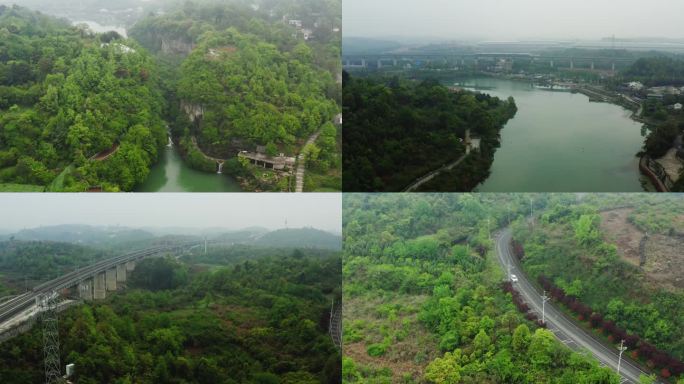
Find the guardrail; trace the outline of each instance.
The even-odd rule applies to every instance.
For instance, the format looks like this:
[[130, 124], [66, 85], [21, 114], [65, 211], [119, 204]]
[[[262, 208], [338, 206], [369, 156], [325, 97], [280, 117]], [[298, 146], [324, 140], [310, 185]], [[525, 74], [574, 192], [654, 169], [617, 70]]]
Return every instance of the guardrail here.
[[659, 192], [669, 192], [674, 185], [674, 183], [667, 174], [661, 164], [660, 164], [652, 159], [648, 155], [644, 155], [640, 158], [639, 165], [640, 171], [649, 178]]

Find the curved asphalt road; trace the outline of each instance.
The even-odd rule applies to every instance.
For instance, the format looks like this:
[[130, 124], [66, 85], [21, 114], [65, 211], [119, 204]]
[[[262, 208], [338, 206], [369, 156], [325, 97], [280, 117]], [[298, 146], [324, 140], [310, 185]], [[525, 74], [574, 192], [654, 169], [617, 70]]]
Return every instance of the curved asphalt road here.
[[[549, 330], [553, 332], [559, 340], [574, 350], [588, 350], [603, 365], [608, 366], [617, 372], [618, 358], [618, 350], [615, 346], [607, 345], [593, 337], [590, 332], [578, 326], [562, 312], [556, 308], [553, 302], [547, 301], [545, 308], [545, 319]], [[498, 260], [506, 271], [510, 265], [510, 272], [518, 277], [518, 282], [513, 284], [516, 289], [523, 297], [530, 307], [532, 311], [536, 312], [541, 320], [542, 306], [541, 295], [525, 274], [510, 248], [510, 242], [512, 234], [510, 229], [506, 228], [495, 236], [495, 248]], [[648, 374], [639, 368], [636, 363], [628, 357], [630, 350], [623, 352], [620, 373], [622, 377], [621, 383], [626, 383], [638, 384], [639, 376]]]

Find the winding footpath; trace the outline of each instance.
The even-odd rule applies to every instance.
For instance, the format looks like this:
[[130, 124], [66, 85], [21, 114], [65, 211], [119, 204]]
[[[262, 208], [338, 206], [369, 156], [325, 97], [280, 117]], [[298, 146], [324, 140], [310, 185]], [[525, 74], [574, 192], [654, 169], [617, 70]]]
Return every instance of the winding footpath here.
[[296, 171], [296, 185], [295, 192], [299, 193], [303, 192], [305, 169], [306, 157], [308, 154], [308, 146], [316, 141], [322, 131], [320, 129], [310, 136], [303, 148], [301, 153], [298, 155], [297, 160], [298, 165]]
[[[616, 371], [618, 363], [618, 350], [615, 346], [606, 344], [592, 335], [589, 331], [580, 327], [562, 311], [556, 308], [554, 302], [548, 301], [545, 306], [545, 319], [549, 330], [553, 332], [560, 341], [574, 350], [587, 351], [600, 361], [601, 366], [607, 366]], [[515, 274], [519, 280], [514, 285], [515, 289], [519, 292], [534, 312], [541, 318], [542, 314], [542, 303], [541, 294], [530, 281], [521, 267], [518, 261], [513, 255], [510, 245], [512, 233], [510, 228], [506, 228], [495, 236], [495, 248], [497, 259], [506, 271], [510, 267], [510, 273]], [[637, 364], [628, 356], [630, 351], [626, 350], [623, 354], [620, 368], [621, 384], [638, 384], [640, 375], [647, 373], [639, 368]], [[664, 383], [658, 379], [655, 383]]]
[[443, 166], [419, 178], [401, 192], [413, 192], [422, 185], [431, 180], [442, 172], [447, 170], [451, 170], [463, 161], [469, 155], [466, 153], [453, 162], [449, 164]]

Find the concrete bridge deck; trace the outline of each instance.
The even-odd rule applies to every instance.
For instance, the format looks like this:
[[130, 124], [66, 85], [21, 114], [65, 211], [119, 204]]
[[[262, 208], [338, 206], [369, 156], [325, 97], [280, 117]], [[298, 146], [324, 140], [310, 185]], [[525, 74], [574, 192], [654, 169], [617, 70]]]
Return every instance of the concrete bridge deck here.
[[16, 296], [0, 304], [0, 342], [9, 338], [4, 334], [9, 333], [11, 337], [16, 329], [23, 327], [34, 318], [38, 311], [39, 299], [45, 295], [54, 292], [64, 297], [74, 297], [80, 300], [90, 300], [105, 299], [107, 291], [115, 291], [120, 283], [125, 283], [128, 275], [135, 267], [136, 262], [145, 258], [157, 256], [169, 252], [180, 252], [195, 247], [211, 243], [216, 243], [220, 241], [191, 241], [157, 246], [130, 252], [105, 260], [77, 270], [36, 286], [32, 290]]

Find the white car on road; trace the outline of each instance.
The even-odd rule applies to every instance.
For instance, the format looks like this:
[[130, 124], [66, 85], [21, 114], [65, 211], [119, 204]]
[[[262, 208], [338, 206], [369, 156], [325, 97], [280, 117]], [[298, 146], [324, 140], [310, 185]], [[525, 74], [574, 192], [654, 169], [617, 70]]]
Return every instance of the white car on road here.
[[510, 276], [510, 280], [515, 283], [516, 282], [518, 282], [518, 279], [516, 275], [515, 274], [511, 274]]

